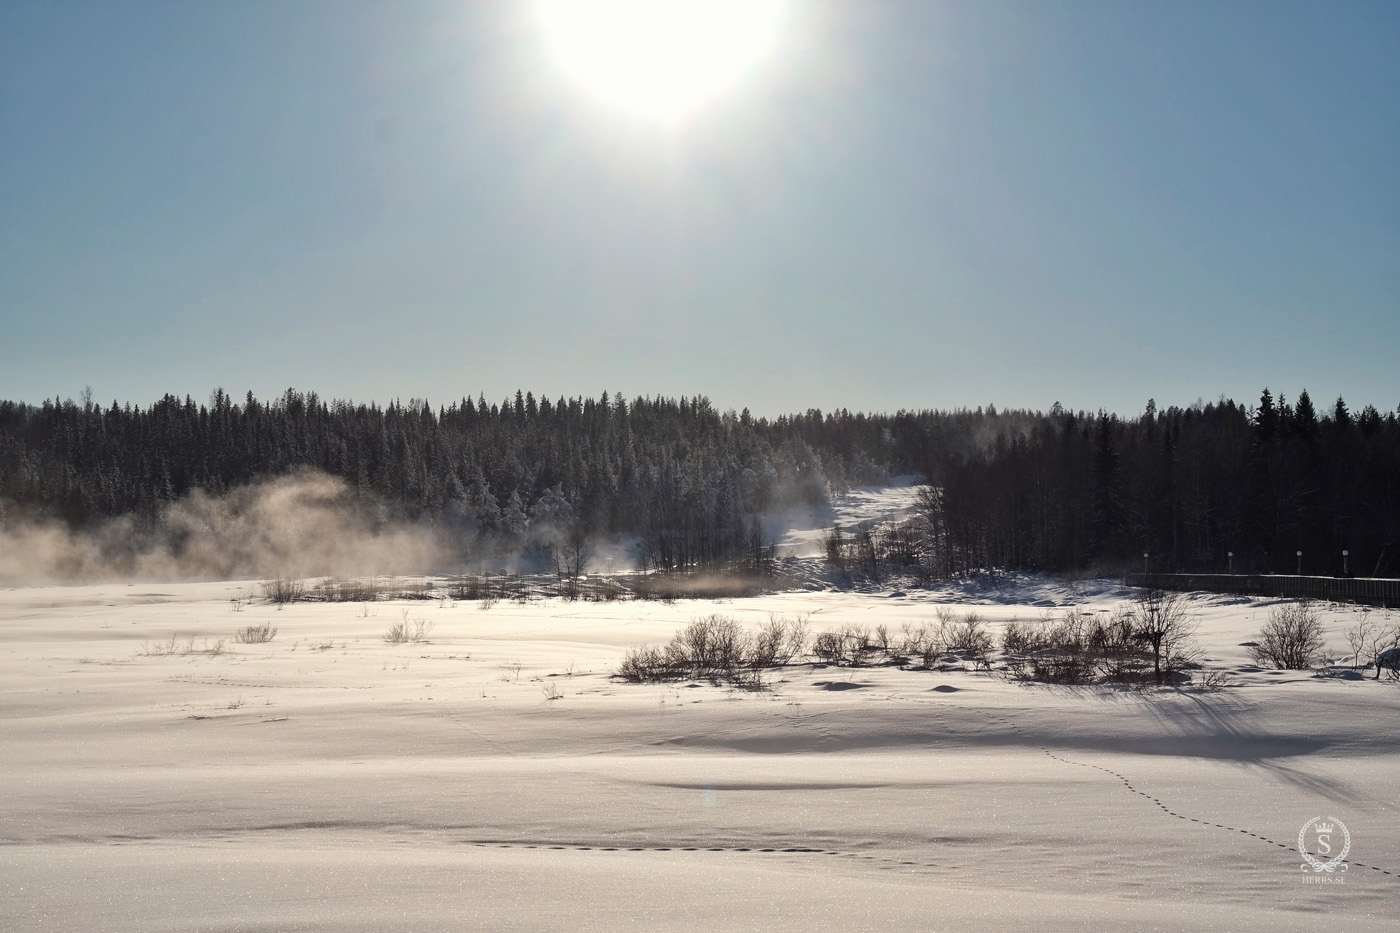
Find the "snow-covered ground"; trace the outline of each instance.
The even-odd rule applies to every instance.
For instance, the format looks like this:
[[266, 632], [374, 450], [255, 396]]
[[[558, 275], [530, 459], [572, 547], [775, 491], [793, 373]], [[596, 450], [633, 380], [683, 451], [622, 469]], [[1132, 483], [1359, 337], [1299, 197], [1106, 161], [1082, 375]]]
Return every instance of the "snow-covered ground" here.
[[[253, 583], [117, 584], [0, 590], [0, 928], [7, 930], [803, 930], [1400, 929], [1400, 683], [1253, 670], [1242, 647], [1268, 615], [1269, 601], [1193, 597], [1208, 666], [1231, 671], [1237, 685], [1213, 694], [1024, 686], [994, 674], [792, 666], [759, 693], [704, 685], [638, 686], [609, 679], [627, 645], [663, 641], [691, 618], [717, 611], [757, 624], [773, 613], [810, 616], [810, 629], [931, 621], [938, 605], [973, 606], [995, 625], [1072, 605], [1107, 611], [1127, 596], [1114, 583], [1014, 579], [894, 595], [801, 592], [713, 603], [475, 603], [235, 604]], [[1350, 833], [1349, 867], [1319, 884], [1296, 850], [1300, 828], [1315, 816], [1342, 822]], [[433, 622], [427, 644], [387, 645], [383, 633], [401, 620]], [[266, 622], [278, 628], [273, 642], [211, 649], [237, 629]], [[1361, 610], [1333, 606], [1324, 612], [1334, 650]]]
[[853, 487], [848, 493], [832, 496], [830, 506], [791, 510], [769, 517], [764, 531], [775, 544], [778, 557], [817, 557], [825, 554], [824, 541], [834, 526], [840, 527], [846, 536], [863, 523], [880, 523], [906, 518], [912, 513], [917, 502], [919, 487], [915, 476], [898, 477], [888, 486], [869, 486]]

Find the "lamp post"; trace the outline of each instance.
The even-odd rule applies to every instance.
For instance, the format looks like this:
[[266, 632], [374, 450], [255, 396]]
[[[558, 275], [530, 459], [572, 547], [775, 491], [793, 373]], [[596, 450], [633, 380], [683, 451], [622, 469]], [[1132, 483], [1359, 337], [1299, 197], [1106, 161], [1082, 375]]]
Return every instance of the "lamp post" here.
[[1233, 576], [1233, 551], [1228, 551], [1227, 554], [1229, 562], [1228, 567], [1228, 572]]
[[1296, 552], [1297, 558], [1297, 565], [1296, 574], [1301, 576], [1301, 561], [1303, 553], [1300, 549]]
[[1348, 562], [1349, 550], [1343, 548], [1342, 552], [1343, 560], [1343, 577], [1349, 576], [1348, 571]]
[[1148, 574], [1148, 563], [1149, 553], [1145, 551], [1143, 554], [1144, 566], [1143, 574]]

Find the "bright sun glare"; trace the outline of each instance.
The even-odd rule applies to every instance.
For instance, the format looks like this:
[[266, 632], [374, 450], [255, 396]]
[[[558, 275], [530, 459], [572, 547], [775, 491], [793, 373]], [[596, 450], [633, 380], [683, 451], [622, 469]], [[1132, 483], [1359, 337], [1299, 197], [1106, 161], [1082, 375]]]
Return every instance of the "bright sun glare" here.
[[663, 119], [676, 117], [736, 84], [760, 59], [773, 42], [784, 4], [779, 0], [541, 0], [539, 7], [545, 31], [565, 70], [600, 96], [629, 109]]

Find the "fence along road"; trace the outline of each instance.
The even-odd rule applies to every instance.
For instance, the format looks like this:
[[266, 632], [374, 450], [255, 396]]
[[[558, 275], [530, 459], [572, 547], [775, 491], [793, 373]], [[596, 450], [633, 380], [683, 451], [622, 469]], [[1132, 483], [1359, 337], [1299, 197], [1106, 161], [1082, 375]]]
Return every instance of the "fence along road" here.
[[1128, 573], [1124, 579], [1127, 586], [1186, 591], [1198, 591], [1347, 602], [1386, 607], [1400, 607], [1400, 579], [1285, 575]]

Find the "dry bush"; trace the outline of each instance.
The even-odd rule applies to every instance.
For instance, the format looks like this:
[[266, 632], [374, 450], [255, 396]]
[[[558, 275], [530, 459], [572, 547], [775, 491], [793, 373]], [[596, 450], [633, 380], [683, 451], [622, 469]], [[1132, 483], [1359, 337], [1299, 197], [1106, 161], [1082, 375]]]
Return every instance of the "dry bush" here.
[[921, 623], [916, 625], [908, 622], [902, 624], [900, 641], [894, 650], [894, 655], [899, 658], [924, 657], [927, 647], [932, 637], [932, 633], [927, 625]]
[[668, 654], [664, 648], [656, 646], [641, 646], [628, 649], [618, 670], [618, 676], [625, 680], [633, 682], [657, 682], [673, 679], [677, 675], [670, 666]]
[[1019, 656], [1025, 655], [1044, 647], [1042, 633], [1015, 618], [1007, 622], [1003, 630], [1002, 639], [1002, 649], [1004, 655]]
[[721, 681], [742, 686], [762, 686], [762, 669], [786, 665], [800, 653], [806, 642], [806, 621], [804, 617], [792, 620], [774, 616], [758, 633], [750, 635], [735, 619], [716, 614], [693, 620], [663, 646], [635, 647], [628, 649], [616, 675], [627, 681], [652, 682], [688, 678]]
[[1188, 686], [1192, 689], [1203, 692], [1218, 692], [1223, 689], [1235, 686], [1235, 681], [1224, 671], [1218, 670], [1202, 671], [1192, 678]]
[[939, 639], [942, 643], [944, 652], [959, 655], [965, 661], [971, 661], [976, 668], [983, 669], [990, 669], [990, 652], [993, 645], [992, 636], [987, 632], [984, 620], [975, 612], [967, 612], [961, 621], [941, 621]]
[[1369, 668], [1377, 664], [1378, 658], [1383, 652], [1400, 646], [1400, 624], [1392, 620], [1388, 615], [1383, 619], [1375, 617], [1369, 609], [1363, 611], [1361, 618], [1353, 628], [1347, 631], [1345, 636], [1353, 656], [1353, 668], [1365, 667]]
[[169, 641], [145, 642], [137, 655], [150, 657], [187, 656], [193, 654], [201, 654], [216, 657], [225, 654], [226, 638], [218, 638], [211, 643], [207, 638], [203, 640], [200, 648], [195, 648], [193, 635], [182, 641], [177, 633]]
[[843, 629], [842, 634], [844, 645], [844, 662], [850, 666], [855, 667], [863, 666], [877, 650], [868, 627], [861, 625], [850, 625]]
[[382, 586], [377, 578], [349, 579], [328, 577], [318, 583], [313, 589], [314, 597], [327, 602], [368, 602], [378, 600], [382, 594]]
[[[1125, 682], [1141, 680], [1146, 658], [1142, 640], [1134, 624], [1135, 616], [1127, 607], [1118, 607], [1106, 621], [1095, 617], [1088, 627], [1088, 648], [1101, 679], [1116, 682]], [[1175, 672], [1194, 662], [1199, 653], [1188, 630], [1176, 634], [1164, 642], [1167, 646], [1165, 671]]]
[[270, 602], [280, 605], [305, 599], [305, 585], [303, 581], [294, 578], [278, 576], [262, 582], [261, 586], [265, 596]]
[[[1007, 625], [1002, 641], [1005, 665], [1011, 676], [1028, 681], [1063, 684], [1080, 684], [1110, 682], [1140, 682], [1152, 675], [1148, 671], [1151, 655], [1143, 641], [1135, 637], [1134, 613], [1124, 606], [1106, 618], [1072, 608], [1059, 618], [1048, 615], [1038, 623], [1024, 623], [1015, 620]], [[1183, 652], [1174, 648], [1173, 658], [1179, 658]]]
[[795, 659], [805, 656], [809, 632], [809, 614], [804, 614], [791, 618], [785, 619], [786, 635], [786, 642], [784, 648], [785, 657], [781, 663], [786, 664]]
[[734, 619], [716, 614], [700, 619], [696, 619], [679, 632], [666, 649], [673, 667], [686, 670], [695, 678], [726, 676], [746, 663], [748, 651], [747, 638], [741, 625]]
[[903, 658], [899, 653], [905, 647], [903, 642], [897, 643], [890, 637], [888, 631], [881, 633], [879, 627], [873, 632], [864, 625], [848, 625], [839, 630], [823, 632], [817, 635], [812, 645], [812, 654], [819, 662], [858, 667], [879, 661], [884, 663]]
[[484, 591], [490, 584], [480, 575], [459, 574], [449, 583], [448, 592], [451, 597], [456, 600], [469, 600], [473, 601], [481, 599]]
[[140, 656], [159, 657], [188, 655], [194, 651], [193, 645], [194, 639], [192, 635], [187, 641], [180, 641], [179, 634], [174, 634], [168, 642], [145, 642], [138, 652]]
[[1271, 610], [1269, 619], [1256, 638], [1256, 644], [1249, 649], [1250, 657], [1258, 664], [1286, 670], [1309, 670], [1320, 656], [1325, 643], [1322, 623], [1313, 604], [1307, 600], [1295, 603], [1276, 607]]
[[419, 643], [425, 641], [428, 634], [434, 627], [434, 623], [428, 620], [420, 619], [408, 620], [408, 609], [404, 609], [400, 622], [395, 622], [384, 635], [383, 640], [390, 644]]
[[269, 622], [265, 622], [260, 625], [249, 625], [234, 633], [233, 638], [237, 644], [260, 644], [270, 642], [277, 635], [277, 629]]
[[750, 647], [750, 661], [755, 668], [784, 667], [804, 652], [806, 644], [807, 622], [805, 616], [791, 619], [776, 615], [770, 615], [769, 621], [754, 635]]
[[841, 634], [834, 632], [828, 631], [817, 634], [812, 647], [813, 655], [821, 662], [830, 664], [839, 663], [845, 657], [845, 641]]
[[509, 595], [507, 584], [504, 579], [494, 579], [490, 576], [478, 574], [459, 574], [448, 585], [446, 595], [452, 600], [478, 602], [482, 610], [488, 610], [494, 607], [500, 599]]

